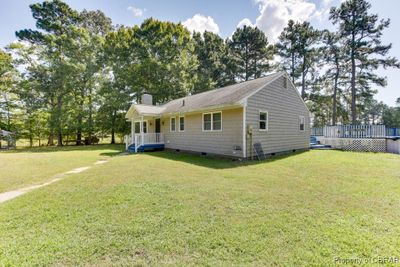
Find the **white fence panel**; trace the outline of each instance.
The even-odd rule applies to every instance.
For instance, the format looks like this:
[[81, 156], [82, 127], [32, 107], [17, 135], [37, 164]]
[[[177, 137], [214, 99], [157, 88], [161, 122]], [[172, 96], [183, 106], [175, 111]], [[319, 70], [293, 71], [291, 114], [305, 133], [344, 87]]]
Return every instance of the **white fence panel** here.
[[374, 138], [338, 138], [325, 137], [319, 138], [320, 144], [328, 145], [335, 149], [338, 149], [350, 151], [376, 152], [386, 152], [387, 148], [386, 139]]
[[315, 128], [312, 131], [312, 135], [318, 136], [321, 132], [324, 137], [337, 138], [382, 138], [386, 137], [386, 129], [385, 125], [341, 125], [339, 126], [325, 126], [321, 131], [320, 128]]

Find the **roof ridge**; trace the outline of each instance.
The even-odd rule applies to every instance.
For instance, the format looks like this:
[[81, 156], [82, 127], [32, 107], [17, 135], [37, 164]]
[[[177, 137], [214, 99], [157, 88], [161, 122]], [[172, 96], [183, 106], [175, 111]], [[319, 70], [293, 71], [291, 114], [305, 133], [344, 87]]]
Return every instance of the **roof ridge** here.
[[213, 107], [219, 107], [225, 105], [243, 105], [243, 101], [277, 79], [285, 74], [285, 72], [275, 72], [265, 76], [247, 81], [243, 81], [238, 83], [214, 89], [200, 93], [175, 99], [160, 105], [152, 105], [140, 104], [132, 105], [128, 112], [134, 112], [130, 109], [138, 109], [139, 113], [158, 114], [167, 114], [191, 112], [197, 110]]
[[151, 104], [153, 105], [145, 104], [137, 103], [133, 105], [139, 105], [153, 107], [161, 107], [156, 105]]
[[182, 97], [171, 100], [161, 105], [162, 106], [164, 106], [174, 101], [176, 101], [190, 97], [194, 96], [198, 96], [200, 95], [209, 93], [224, 89], [228, 87], [240, 85], [251, 82], [261, 79], [266, 78], [271, 76], [273, 75], [280, 74], [284, 71], [277, 71], [279, 72], [274, 72], [262, 77], [256, 78], [251, 80], [243, 81], [229, 85], [228, 85], [222, 87], [216, 88], [202, 92], [195, 94]]

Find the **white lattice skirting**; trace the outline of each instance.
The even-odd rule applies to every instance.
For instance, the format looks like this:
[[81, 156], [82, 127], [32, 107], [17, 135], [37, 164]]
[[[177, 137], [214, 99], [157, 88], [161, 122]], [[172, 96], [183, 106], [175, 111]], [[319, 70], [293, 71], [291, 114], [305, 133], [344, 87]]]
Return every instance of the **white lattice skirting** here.
[[317, 139], [321, 142], [319, 143], [326, 145], [330, 145], [332, 148], [353, 151], [377, 152], [386, 152], [387, 148], [386, 139], [371, 139], [363, 138], [365, 139], [345, 138], [327, 138], [321, 137]]

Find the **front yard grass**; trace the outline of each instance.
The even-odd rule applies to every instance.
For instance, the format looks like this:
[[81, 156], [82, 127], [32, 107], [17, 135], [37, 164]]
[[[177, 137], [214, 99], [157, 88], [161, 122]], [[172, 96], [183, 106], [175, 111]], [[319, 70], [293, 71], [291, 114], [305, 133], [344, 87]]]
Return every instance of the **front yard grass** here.
[[82, 167], [93, 163], [98, 160], [108, 158], [113, 155], [120, 153], [124, 149], [123, 145], [97, 145], [95, 146], [79, 146], [51, 147], [40, 147], [23, 149], [0, 151], [0, 193], [39, 183], [45, 182], [55, 175], [78, 167]]
[[168, 152], [162, 152], [116, 157], [104, 165], [99, 165], [83, 173], [70, 176], [56, 183], [29, 193], [0, 205], [0, 265], [86, 265], [97, 266], [120, 265], [224, 265], [335, 266], [335, 258], [353, 258], [372, 259], [378, 257], [399, 257], [400, 235], [400, 161], [399, 155], [326, 151], [311, 151], [276, 158], [260, 163], [243, 163]]

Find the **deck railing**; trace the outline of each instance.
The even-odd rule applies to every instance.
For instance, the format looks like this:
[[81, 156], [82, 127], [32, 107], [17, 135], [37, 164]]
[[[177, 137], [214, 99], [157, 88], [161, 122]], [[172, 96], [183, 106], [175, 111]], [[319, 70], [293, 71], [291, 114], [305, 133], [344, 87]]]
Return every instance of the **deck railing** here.
[[133, 135], [128, 134], [130, 135], [125, 135], [124, 138], [124, 142], [126, 147], [126, 151], [130, 145], [134, 143], [134, 137], [131, 136]]
[[[326, 126], [322, 128], [313, 128], [310, 135], [317, 136], [322, 136], [328, 138], [383, 138], [389, 136], [393, 136], [388, 133], [390, 128], [386, 129], [385, 125], [340, 125], [336, 126]], [[393, 135], [400, 133], [395, 130], [392, 130]]]
[[164, 142], [164, 137], [162, 133], [145, 133], [141, 134], [135, 134], [135, 145], [137, 144], [141, 145], [150, 144], [163, 144]]
[[323, 136], [324, 130], [323, 132], [324, 128], [322, 127], [315, 127], [311, 128], [311, 136]]
[[135, 149], [137, 150], [140, 146], [148, 144], [164, 144], [164, 135], [161, 133], [137, 133], [139, 134], [130, 135], [126, 135], [124, 138], [125, 144], [127, 150], [130, 145], [135, 144]]
[[386, 136], [390, 137], [395, 136], [400, 136], [400, 128], [386, 128]]

